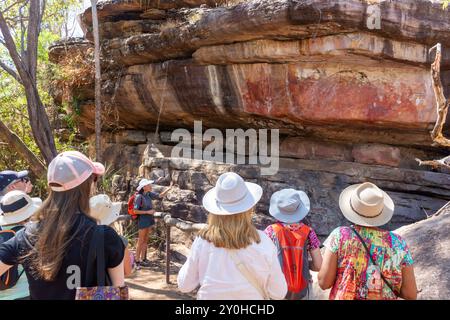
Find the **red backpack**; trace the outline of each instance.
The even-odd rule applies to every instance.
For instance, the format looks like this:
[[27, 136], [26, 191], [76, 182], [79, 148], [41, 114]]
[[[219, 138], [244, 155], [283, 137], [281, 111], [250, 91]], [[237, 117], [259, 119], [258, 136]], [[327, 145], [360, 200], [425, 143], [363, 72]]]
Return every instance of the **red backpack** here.
[[133, 220], [137, 219], [137, 216], [134, 211], [135, 199], [138, 194], [138, 192], [135, 192], [130, 198], [128, 201], [128, 214], [131, 215], [131, 216]]
[[282, 269], [287, 283], [289, 292], [301, 296], [307, 293], [309, 276], [308, 252], [305, 247], [310, 232], [310, 228], [308, 226], [304, 225], [297, 230], [292, 231], [282, 225], [277, 223], [277, 224], [272, 225], [273, 230], [276, 235], [280, 246], [281, 252]]

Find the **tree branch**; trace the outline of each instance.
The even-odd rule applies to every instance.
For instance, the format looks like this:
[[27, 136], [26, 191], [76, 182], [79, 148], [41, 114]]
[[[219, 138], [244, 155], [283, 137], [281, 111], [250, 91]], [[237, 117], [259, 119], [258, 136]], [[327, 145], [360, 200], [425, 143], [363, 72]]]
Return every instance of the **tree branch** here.
[[9, 74], [17, 81], [21, 84], [22, 84], [22, 82], [19, 76], [16, 72], [16, 71], [9, 67], [7, 64], [0, 60], [0, 66], [3, 70]]
[[431, 166], [433, 169], [444, 168], [450, 169], [450, 156], [448, 156], [441, 159], [435, 160], [429, 160], [423, 161], [417, 158], [415, 160], [418, 162], [419, 166], [425, 166], [423, 165]]
[[447, 115], [449, 103], [445, 97], [443, 92], [443, 88], [440, 76], [441, 52], [441, 44], [439, 43], [433, 47], [429, 50], [430, 54], [433, 50], [437, 50], [436, 51], [435, 59], [431, 66], [431, 70], [432, 84], [435, 95], [437, 112], [437, 119], [433, 130], [431, 134], [433, 141], [442, 146], [450, 147], [450, 140], [444, 137], [442, 133], [443, 127], [445, 123]]
[[8, 26], [2, 12], [0, 12], [0, 30], [3, 36], [4, 45], [8, 51], [16, 67], [18, 73], [23, 83], [24, 78], [28, 76], [27, 70], [20, 56], [17, 51], [15, 43], [12, 37]]
[[23, 0], [18, 0], [20, 1], [16, 1], [14, 2], [3, 10], [2, 9], [1, 13], [5, 13], [6, 12], [16, 5], [23, 2]]
[[0, 118], [0, 136], [3, 141], [7, 142], [9, 146], [13, 148], [21, 157], [29, 163], [31, 171], [40, 177], [44, 177], [46, 174], [46, 167], [39, 159], [25, 144], [18, 136], [7, 127]]
[[29, 13], [29, 17], [27, 37], [27, 48], [26, 62], [28, 67], [28, 71], [34, 85], [36, 82], [37, 56], [37, 50], [38, 40], [40, 28], [40, 21], [41, 11], [40, 0], [30, 0]]

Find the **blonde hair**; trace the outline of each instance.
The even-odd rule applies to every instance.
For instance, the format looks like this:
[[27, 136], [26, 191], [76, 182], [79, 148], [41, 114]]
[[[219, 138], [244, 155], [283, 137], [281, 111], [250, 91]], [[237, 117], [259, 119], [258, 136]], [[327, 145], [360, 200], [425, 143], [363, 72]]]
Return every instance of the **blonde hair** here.
[[231, 249], [242, 249], [254, 243], [260, 243], [261, 240], [257, 230], [252, 223], [251, 217], [254, 212], [253, 208], [247, 211], [238, 214], [228, 215], [221, 215], [209, 214], [207, 226], [199, 232], [199, 236], [205, 240], [212, 243], [217, 247]]

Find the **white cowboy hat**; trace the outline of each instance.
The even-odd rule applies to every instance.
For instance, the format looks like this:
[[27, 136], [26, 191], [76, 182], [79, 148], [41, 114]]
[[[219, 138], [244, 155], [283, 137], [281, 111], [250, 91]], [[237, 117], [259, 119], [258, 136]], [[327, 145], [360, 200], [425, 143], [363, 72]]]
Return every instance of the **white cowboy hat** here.
[[28, 219], [40, 208], [42, 204], [42, 200], [39, 198], [32, 198], [22, 191], [16, 190], [9, 192], [1, 199], [0, 206], [1, 210], [3, 211], [0, 217], [0, 225], [9, 225], [19, 223], [24, 221]]
[[262, 188], [257, 184], [244, 181], [238, 174], [232, 172], [228, 172], [221, 175], [218, 180], [215, 187], [208, 191], [203, 198], [202, 202], [205, 209], [212, 214], [221, 215], [231, 215], [244, 212], [254, 207], [260, 199], [262, 195]]
[[310, 200], [305, 192], [292, 189], [284, 189], [274, 193], [271, 197], [270, 202], [269, 212], [273, 217], [282, 222], [287, 223], [295, 223], [300, 221], [309, 213], [310, 209]]
[[117, 220], [118, 216], [119, 217], [122, 205], [120, 202], [112, 202], [108, 196], [104, 194], [94, 196], [89, 199], [90, 209], [90, 216], [96, 220], [97, 220], [100, 225], [109, 225]]
[[139, 184], [137, 188], [137, 191], [140, 191], [144, 186], [149, 185], [154, 183], [154, 180], [150, 180], [143, 178], [145, 179], [140, 180]]
[[343, 190], [340, 195], [339, 204], [341, 210], [346, 219], [355, 224], [363, 226], [380, 226], [385, 224], [391, 220], [394, 210], [394, 203], [387, 193], [378, 188], [377, 186], [370, 182], [366, 182], [361, 184], [352, 185]]

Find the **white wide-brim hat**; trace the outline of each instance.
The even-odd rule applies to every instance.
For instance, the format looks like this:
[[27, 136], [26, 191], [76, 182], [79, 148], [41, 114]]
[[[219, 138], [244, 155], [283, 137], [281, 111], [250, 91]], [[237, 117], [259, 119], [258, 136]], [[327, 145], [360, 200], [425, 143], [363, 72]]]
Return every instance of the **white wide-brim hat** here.
[[271, 197], [269, 211], [270, 215], [277, 219], [279, 221], [286, 223], [295, 223], [300, 221], [306, 217], [310, 210], [310, 202], [309, 198], [305, 192], [300, 190], [290, 189], [284, 189], [274, 193]]
[[245, 182], [239, 175], [233, 172], [227, 172], [220, 176], [215, 186], [204, 195], [202, 202], [204, 208], [210, 213], [218, 215], [231, 215], [246, 212], [255, 206], [261, 198], [263, 192], [261, 187], [257, 184], [249, 182]]
[[394, 212], [394, 202], [388, 194], [370, 182], [366, 182], [360, 184], [352, 185], [343, 190], [340, 195], [339, 202], [339, 206], [345, 218], [356, 225], [371, 227], [376, 227], [384, 225], [390, 221]]
[[101, 225], [109, 225], [116, 221], [120, 215], [122, 204], [121, 202], [112, 202], [108, 196], [104, 194], [94, 196], [89, 199], [90, 211], [90, 216], [96, 220]]
[[39, 198], [32, 198], [22, 191], [15, 190], [8, 193], [2, 198], [1, 203], [2, 212], [0, 216], [0, 226], [16, 224], [24, 221], [28, 219], [40, 208], [42, 204], [42, 200]]
[[149, 185], [154, 183], [154, 180], [142, 179], [142, 181], [141, 179], [137, 188], [137, 191], [140, 191], [144, 186]]

